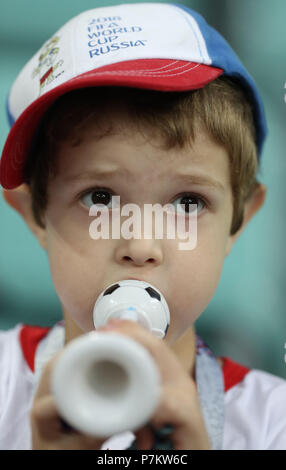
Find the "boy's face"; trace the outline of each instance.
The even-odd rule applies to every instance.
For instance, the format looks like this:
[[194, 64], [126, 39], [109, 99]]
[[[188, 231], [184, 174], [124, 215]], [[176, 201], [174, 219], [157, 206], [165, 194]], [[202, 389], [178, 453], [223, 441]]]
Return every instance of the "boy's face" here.
[[[77, 329], [79, 334], [93, 329], [93, 307], [98, 296], [110, 284], [130, 277], [150, 282], [164, 294], [170, 309], [171, 321], [166, 340], [171, 345], [193, 324], [209, 303], [214, 294], [220, 278], [224, 260], [230, 249], [232, 240], [229, 235], [232, 217], [232, 197], [228, 157], [226, 150], [212, 140], [202, 130], [197, 134], [194, 144], [183, 149], [175, 148], [164, 150], [160, 139], [146, 140], [130, 122], [125, 127], [121, 125], [124, 119], [119, 120], [114, 132], [100, 139], [96, 137], [96, 124], [89, 125], [80, 144], [76, 146], [66, 143], [62, 143], [58, 157], [58, 173], [49, 186], [49, 202], [45, 217], [44, 245], [48, 253], [52, 278], [63, 309], [68, 331], [71, 326]], [[89, 232], [90, 225], [94, 218], [89, 215], [89, 207], [93, 204], [94, 188], [102, 189], [103, 202], [111, 208], [111, 196], [120, 196], [120, 204], [135, 203], [144, 214], [144, 204], [182, 204], [184, 194], [196, 196], [198, 205], [197, 222], [197, 245], [193, 250], [185, 251], [179, 250], [180, 239], [144, 239], [142, 214], [142, 239], [92, 239]], [[194, 178], [200, 176], [216, 182], [218, 187], [182, 181], [179, 176], [184, 174]], [[114, 171], [115, 173], [104, 178], [96, 177], [95, 172], [105, 172]], [[185, 217], [182, 206], [177, 217]], [[129, 218], [122, 216], [121, 223]]]

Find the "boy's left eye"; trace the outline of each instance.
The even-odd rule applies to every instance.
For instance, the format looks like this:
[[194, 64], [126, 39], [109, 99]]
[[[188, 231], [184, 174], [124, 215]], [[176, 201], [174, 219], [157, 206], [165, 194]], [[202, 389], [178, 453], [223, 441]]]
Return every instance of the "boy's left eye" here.
[[[205, 202], [202, 198], [196, 195], [192, 194], [186, 194], [179, 196], [174, 202], [174, 203], [179, 200], [183, 201], [176, 204], [178, 213], [188, 214], [192, 213], [195, 209], [193, 207], [189, 207], [189, 205], [196, 205], [197, 207], [197, 211], [199, 212], [204, 208], [205, 208], [207, 204]], [[204, 207], [200, 209], [199, 208], [200, 204]], [[200, 202], [199, 205], [198, 201]], [[179, 211], [181, 210], [182, 212]]]

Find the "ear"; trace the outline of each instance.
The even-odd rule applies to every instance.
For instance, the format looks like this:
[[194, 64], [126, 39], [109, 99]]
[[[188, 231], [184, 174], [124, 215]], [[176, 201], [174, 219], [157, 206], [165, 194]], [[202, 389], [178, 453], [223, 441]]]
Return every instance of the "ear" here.
[[244, 210], [244, 216], [242, 225], [238, 231], [233, 235], [229, 237], [226, 249], [226, 257], [230, 252], [233, 245], [245, 228], [246, 226], [255, 214], [263, 205], [265, 201], [267, 191], [267, 187], [263, 184], [259, 183], [254, 192], [245, 205]]
[[34, 234], [38, 240], [42, 248], [46, 250], [46, 232], [45, 228], [40, 227], [36, 221], [33, 214], [32, 207], [32, 199], [30, 189], [27, 184], [23, 184], [16, 189], [10, 190], [3, 189], [3, 196], [6, 202], [21, 215], [30, 229]]

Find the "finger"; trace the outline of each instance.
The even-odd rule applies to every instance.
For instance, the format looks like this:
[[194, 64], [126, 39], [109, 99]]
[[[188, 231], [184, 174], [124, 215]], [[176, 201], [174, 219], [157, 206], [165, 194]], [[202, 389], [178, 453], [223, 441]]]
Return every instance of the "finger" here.
[[203, 423], [198, 394], [197, 393], [195, 384], [190, 380], [185, 382], [183, 381], [165, 385], [161, 389], [160, 400], [152, 418], [151, 424], [157, 429], [161, 428], [161, 427], [171, 423], [176, 427], [180, 427], [185, 426], [189, 428], [195, 427], [198, 422], [201, 426]]
[[[210, 445], [209, 438], [205, 426], [202, 414], [200, 409], [198, 396], [195, 392], [187, 389], [177, 391], [177, 395], [170, 387], [164, 387], [160, 402], [153, 415], [151, 421], [153, 428], [159, 432], [159, 443], [160, 441], [160, 431], [162, 430], [168, 434], [168, 438], [172, 444], [174, 449], [180, 450], [189, 449], [198, 449], [203, 448], [208, 449]], [[167, 447], [157, 447], [162, 449]], [[194, 385], [191, 382], [191, 387]]]
[[49, 395], [46, 395], [38, 400], [33, 408], [31, 413], [32, 433], [33, 448], [37, 448], [39, 442], [47, 442], [50, 449], [73, 449], [78, 450], [85, 449], [96, 450], [100, 449], [106, 439], [101, 438], [94, 436], [83, 434], [68, 425], [59, 415], [53, 397]]
[[35, 403], [31, 411], [30, 420], [31, 418], [32, 428], [36, 427], [41, 436], [47, 439], [53, 438], [56, 434], [76, 432], [76, 431], [65, 423], [60, 416], [57, 409], [54, 399], [51, 395], [45, 395], [38, 399]]
[[149, 425], [147, 425], [135, 432], [134, 432], [136, 439], [135, 445], [137, 450], [145, 450], [152, 449], [154, 440], [154, 436], [153, 431]]

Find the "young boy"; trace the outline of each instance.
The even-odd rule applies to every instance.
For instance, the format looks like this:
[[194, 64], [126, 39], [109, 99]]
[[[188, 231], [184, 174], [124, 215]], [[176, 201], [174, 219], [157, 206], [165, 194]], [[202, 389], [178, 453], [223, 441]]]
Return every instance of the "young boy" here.
[[[62, 306], [64, 321], [50, 329], [20, 325], [0, 335], [0, 447], [6, 449], [128, 449], [136, 437], [137, 449], [150, 449], [153, 445], [153, 434], [150, 426], [104, 439], [85, 435], [66, 426], [59, 415], [50, 387], [51, 372], [63, 348], [75, 338], [93, 330], [92, 311], [96, 299], [107, 286], [120, 280], [133, 278], [146, 281], [158, 288], [168, 301], [171, 319], [165, 340], [158, 339], [139, 324], [126, 320], [101, 328], [101, 334], [111, 331], [133, 338], [151, 353], [161, 373], [161, 398], [150, 422], [156, 430], [170, 424], [173, 449], [286, 449], [286, 384], [284, 380], [261, 371], [248, 369], [226, 358], [216, 358], [195, 334], [194, 323], [209, 303], [217, 287], [224, 259], [249, 221], [264, 203], [267, 188], [256, 180], [266, 129], [263, 108], [255, 84], [224, 39], [196, 13], [183, 6], [158, 3], [138, 3], [90, 10], [69, 21], [45, 44], [20, 73], [11, 90], [8, 106], [12, 127], [1, 157], [0, 175], [5, 201], [20, 213], [48, 255], [53, 282]], [[185, 219], [189, 202], [197, 204], [197, 244], [193, 250], [179, 250], [179, 239], [112, 238], [93, 240], [89, 234], [89, 208], [98, 201], [109, 206], [113, 195], [120, 196], [120, 204], [135, 203], [143, 210], [145, 204], [176, 204], [176, 218]]]

